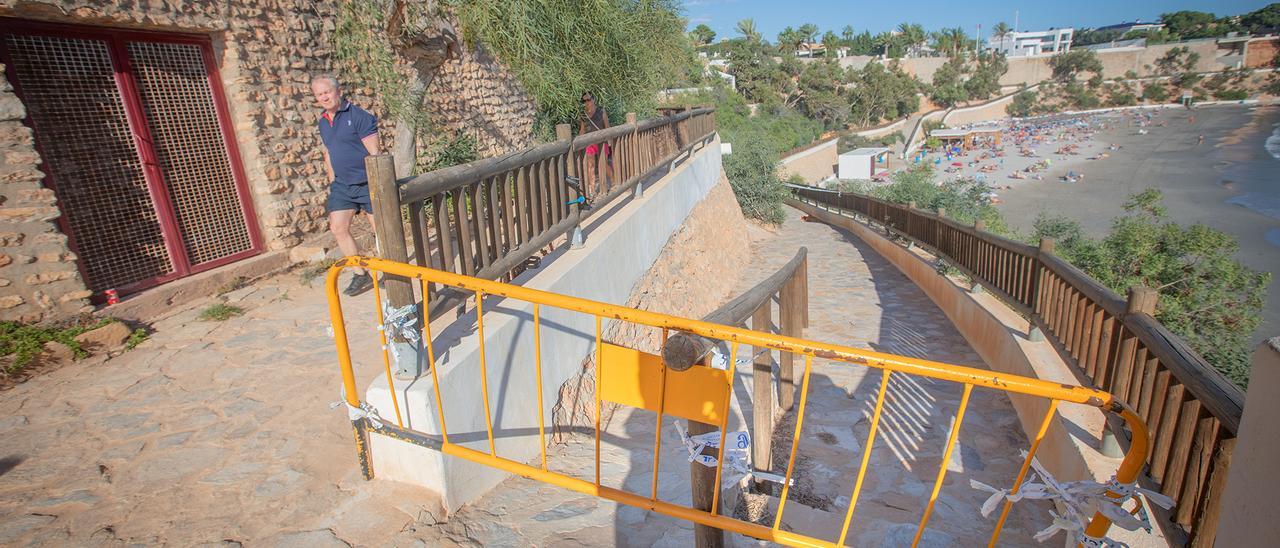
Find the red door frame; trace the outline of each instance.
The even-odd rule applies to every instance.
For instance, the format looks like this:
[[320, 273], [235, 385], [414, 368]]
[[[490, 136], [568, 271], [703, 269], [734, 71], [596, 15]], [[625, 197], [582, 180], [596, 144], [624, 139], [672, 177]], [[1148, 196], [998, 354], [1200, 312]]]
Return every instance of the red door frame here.
[[[122, 294], [132, 293], [259, 254], [264, 250], [257, 220], [238, 148], [220, 75], [213, 53], [211, 37], [206, 35], [166, 33], [0, 18], [0, 34], [42, 35], [105, 41], [109, 49], [118, 92], [123, 102], [150, 194], [154, 204], [164, 240], [174, 272], [116, 288]], [[198, 265], [190, 265], [174, 208], [156, 158], [140, 95], [136, 88], [125, 44], [132, 41], [186, 44], [198, 46], [202, 56], [218, 122], [250, 243], [250, 249]], [[22, 97], [21, 84], [14, 75], [7, 45], [0, 39], [0, 60], [6, 67], [6, 76], [18, 97]], [[79, 254], [73, 234], [64, 216], [59, 216], [58, 225], [67, 236], [72, 251]], [[56, 182], [51, 174], [46, 174], [44, 183], [47, 188], [56, 189]], [[26, 125], [35, 128], [28, 111]], [[78, 264], [82, 276], [87, 275], [82, 265]]]

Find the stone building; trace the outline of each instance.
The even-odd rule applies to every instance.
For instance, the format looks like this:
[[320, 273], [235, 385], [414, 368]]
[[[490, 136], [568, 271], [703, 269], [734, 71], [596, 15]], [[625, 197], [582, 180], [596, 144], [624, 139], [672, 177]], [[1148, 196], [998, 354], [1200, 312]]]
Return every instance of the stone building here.
[[[0, 319], [29, 322], [55, 320], [93, 309], [110, 289], [123, 296], [266, 253], [283, 253], [326, 228], [324, 205], [327, 184], [308, 79], [313, 72], [331, 72], [346, 77], [330, 46], [341, 10], [339, 0], [233, 0], [225, 2], [162, 0], [0, 0], [0, 219]], [[475, 136], [483, 156], [529, 145], [535, 104], [498, 62], [452, 36], [452, 25], [444, 16], [398, 52], [397, 64], [428, 98], [424, 104], [433, 131], [464, 131]], [[418, 132], [383, 117], [383, 143], [401, 159], [412, 157]], [[348, 96], [381, 116], [385, 114], [368, 90], [348, 88]]]

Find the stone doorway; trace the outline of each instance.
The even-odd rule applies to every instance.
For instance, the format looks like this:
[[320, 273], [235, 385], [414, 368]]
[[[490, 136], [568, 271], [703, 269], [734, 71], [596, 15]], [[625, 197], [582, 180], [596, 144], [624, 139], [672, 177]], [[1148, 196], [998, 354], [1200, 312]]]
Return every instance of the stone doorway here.
[[254, 255], [263, 248], [208, 36], [156, 33], [0, 19], [0, 56], [14, 89], [27, 108], [27, 123], [34, 131], [47, 187], [54, 189], [62, 215], [58, 221], [78, 259], [78, 268], [97, 298], [109, 289], [126, 294]]

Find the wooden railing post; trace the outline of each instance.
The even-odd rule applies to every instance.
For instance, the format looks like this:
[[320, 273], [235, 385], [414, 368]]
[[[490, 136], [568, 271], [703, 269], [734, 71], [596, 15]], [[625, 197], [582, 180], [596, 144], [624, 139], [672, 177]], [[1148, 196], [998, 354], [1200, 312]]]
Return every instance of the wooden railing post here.
[[[375, 229], [376, 255], [381, 258], [403, 263], [408, 263], [408, 254], [401, 212], [400, 196], [396, 180], [393, 155], [388, 154], [366, 156], [365, 162]], [[414, 302], [413, 290], [409, 280], [399, 276], [383, 274], [381, 282], [385, 291], [387, 303], [393, 310], [410, 305]], [[397, 376], [416, 376], [419, 372], [415, 364], [406, 364], [397, 362]], [[394, 335], [394, 342], [404, 342], [398, 335]], [[383, 303], [376, 303], [381, 308]]]
[[[626, 157], [622, 159], [626, 166], [615, 166], [615, 177], [619, 173], [639, 173], [639, 170], [633, 170], [636, 154], [639, 148], [637, 139], [638, 133], [636, 126], [637, 122], [637, 115], [633, 112], [629, 112], [625, 114], [625, 123], [632, 126], [632, 131], [629, 137], [626, 137]], [[643, 177], [637, 177], [633, 191], [633, 199], [638, 199], [643, 197]]]
[[[557, 124], [556, 129], [556, 140], [570, 140], [566, 164], [566, 176], [578, 178], [578, 188], [585, 192], [586, 181], [578, 172], [577, 160], [572, 141], [573, 137], [571, 126], [567, 124]], [[570, 234], [569, 241], [571, 249], [577, 249], [585, 246], [585, 238], [581, 226], [582, 213], [581, 204], [578, 198], [585, 196], [566, 184], [565, 186], [570, 194], [575, 194], [569, 201], [573, 202], [571, 215], [575, 218], [574, 226]], [[552, 181], [553, 186], [563, 185], [564, 181]]]
[[[366, 163], [375, 226], [376, 252], [379, 257], [398, 262], [408, 262], [408, 254], [396, 180], [393, 157], [389, 154], [367, 156]], [[408, 280], [397, 276], [386, 276], [384, 283], [391, 306], [396, 307], [404, 306], [413, 302], [412, 288]]]
[[1034, 270], [1031, 280], [1032, 287], [1030, 293], [1029, 305], [1030, 311], [1028, 339], [1035, 342], [1044, 341], [1044, 334], [1037, 324], [1037, 320], [1043, 312], [1041, 304], [1041, 288], [1047, 273], [1044, 264], [1043, 257], [1053, 253], [1055, 244], [1053, 238], [1041, 237], [1035, 257], [1031, 260]]
[[[752, 392], [753, 412], [752, 410], [753, 428], [752, 461], [755, 469], [767, 472], [771, 470], [771, 443], [773, 432], [774, 402], [773, 393], [772, 354], [767, 347], [755, 347], [751, 350], [755, 356], [753, 360]], [[753, 313], [751, 327], [753, 331], [772, 332], [771, 300], [765, 300]], [[780, 305], [779, 316], [781, 322], [788, 322], [788, 302], [784, 300]], [[780, 400], [787, 394], [790, 384], [780, 381]], [[789, 356], [788, 353], [780, 353]]]
[[[692, 508], [705, 511], [711, 511], [713, 502], [715, 498], [715, 490], [719, 488], [716, 484], [715, 468], [707, 466], [696, 460], [689, 463], [690, 469], [691, 501]], [[697, 548], [722, 548], [724, 544], [724, 531], [708, 525], [695, 524], [695, 544]], [[693, 436], [719, 431], [716, 426], [688, 419], [688, 435]], [[702, 454], [715, 456], [717, 451], [707, 446]], [[703, 366], [710, 367], [705, 362]]]
[[[797, 324], [802, 322], [802, 317], [799, 311], [801, 297], [800, 277], [804, 266], [800, 266], [793, 277], [782, 287], [779, 297], [780, 304], [779, 311], [779, 328], [782, 335], [797, 336], [799, 330]], [[789, 410], [793, 407], [795, 389], [794, 380], [794, 354], [787, 352], [779, 352], [779, 386], [778, 400], [779, 408], [784, 412]]]

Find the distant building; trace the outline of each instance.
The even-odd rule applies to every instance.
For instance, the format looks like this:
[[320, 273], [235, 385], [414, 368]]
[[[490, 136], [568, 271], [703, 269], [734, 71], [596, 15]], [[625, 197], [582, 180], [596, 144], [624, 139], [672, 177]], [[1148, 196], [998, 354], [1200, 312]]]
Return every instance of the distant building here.
[[1139, 31], [1157, 31], [1164, 28], [1165, 25], [1160, 23], [1144, 23], [1139, 20], [1132, 22], [1125, 22], [1091, 29], [1096, 32], [1102, 32], [1117, 31], [1122, 36], [1130, 32]]
[[1070, 28], [1052, 29], [1047, 31], [1015, 32], [1008, 33], [1003, 36], [990, 38], [988, 42], [988, 49], [1004, 53], [1008, 57], [1024, 57], [1042, 55], [1051, 55], [1070, 50], [1074, 29]]

